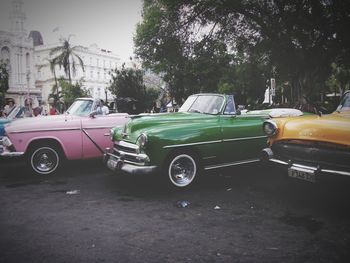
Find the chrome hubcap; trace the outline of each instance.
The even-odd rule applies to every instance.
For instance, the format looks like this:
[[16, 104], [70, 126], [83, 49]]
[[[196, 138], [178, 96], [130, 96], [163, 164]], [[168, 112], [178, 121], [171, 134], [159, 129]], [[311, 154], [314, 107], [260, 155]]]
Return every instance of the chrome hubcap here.
[[48, 174], [54, 171], [57, 167], [59, 163], [59, 157], [56, 151], [48, 147], [43, 147], [38, 149], [34, 152], [32, 156], [31, 161], [32, 166], [35, 171], [41, 174]]
[[189, 185], [193, 180], [196, 174], [197, 168], [196, 164], [193, 158], [190, 156], [186, 154], [181, 154], [183, 155], [176, 156], [172, 161], [169, 166], [169, 175], [171, 182], [175, 185], [179, 187], [183, 187]]

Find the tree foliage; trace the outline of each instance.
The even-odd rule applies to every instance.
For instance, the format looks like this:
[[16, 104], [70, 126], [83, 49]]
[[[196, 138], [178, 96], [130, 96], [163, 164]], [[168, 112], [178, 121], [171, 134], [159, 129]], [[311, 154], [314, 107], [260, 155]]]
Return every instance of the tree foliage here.
[[62, 98], [64, 102], [66, 107], [68, 107], [73, 103], [76, 98], [85, 97], [90, 97], [90, 95], [89, 91], [84, 88], [83, 85], [82, 80], [79, 81], [74, 84], [71, 83], [62, 78], [61, 78], [57, 81], [59, 81], [59, 85], [61, 88], [60, 95], [59, 93], [59, 98]]
[[143, 11], [143, 21], [138, 25], [135, 39], [136, 53], [143, 61], [145, 66], [158, 73], [162, 73], [171, 88], [172, 95], [178, 98], [187, 96], [191, 93], [202, 91], [216, 91], [220, 88], [226, 91], [237, 92], [245, 98], [255, 98], [264, 92], [266, 80], [273, 77], [280, 83], [288, 81], [296, 97], [317, 94], [324, 89], [326, 81], [331, 73], [331, 64], [335, 62], [340, 65], [346, 65], [350, 58], [350, 39], [346, 29], [350, 27], [350, 1], [332, 0], [299, 0], [263, 1], [243, 0], [239, 1], [225, 0], [218, 1], [202, 0], [189, 1], [185, 0], [174, 1], [170, 0], [144, 0]]
[[7, 91], [9, 88], [9, 75], [6, 63], [0, 60], [0, 107], [2, 107], [4, 105], [4, 101], [5, 95]]

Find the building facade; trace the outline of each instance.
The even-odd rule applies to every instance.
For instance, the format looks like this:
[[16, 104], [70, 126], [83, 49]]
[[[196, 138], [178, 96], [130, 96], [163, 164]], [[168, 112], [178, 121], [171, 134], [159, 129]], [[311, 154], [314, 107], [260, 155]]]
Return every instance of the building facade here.
[[[78, 64], [75, 74], [72, 74], [72, 82], [82, 81], [83, 87], [89, 91], [92, 97], [110, 101], [112, 100], [112, 96], [107, 87], [109, 86], [110, 76], [109, 72], [117, 67], [120, 59], [110, 51], [100, 48], [96, 45], [92, 45], [88, 47], [78, 46], [75, 53], [83, 60], [84, 70]], [[55, 74], [57, 79], [61, 77], [67, 78], [64, 73], [63, 67], [55, 66], [54, 72], [51, 70], [49, 60], [53, 58], [50, 54], [51, 49], [61, 44], [57, 44], [53, 45], [43, 45], [35, 46], [34, 55], [35, 70], [36, 88], [42, 90], [42, 99], [46, 101], [53, 90], [52, 89], [55, 83]]]
[[[45, 44], [44, 39], [38, 31], [31, 31], [28, 35], [25, 25], [26, 16], [22, 9], [23, 5], [23, 0], [13, 0], [10, 15], [11, 27], [10, 31], [0, 31], [0, 59], [7, 64], [9, 75], [9, 88], [6, 95], [6, 99], [14, 99], [16, 104], [20, 105], [24, 105], [27, 98], [31, 99], [33, 106], [37, 106], [42, 101], [47, 102], [50, 94], [55, 83], [54, 73], [57, 79], [61, 77], [66, 77], [62, 68], [58, 66], [54, 67], [54, 72], [51, 71], [49, 62], [51, 49], [62, 44]], [[78, 45], [76, 54], [82, 58], [84, 65], [84, 71], [78, 65], [76, 73], [72, 75], [72, 82], [82, 81], [83, 87], [89, 91], [92, 97], [110, 101], [112, 100], [112, 96], [107, 88], [109, 86], [110, 76], [109, 72], [117, 67], [120, 59], [110, 51], [100, 48], [95, 44], [88, 47]]]
[[24, 103], [27, 98], [31, 98], [34, 103], [38, 103], [38, 100], [41, 100], [41, 90], [35, 86], [34, 71], [34, 63], [33, 59], [34, 55], [33, 39], [29, 38], [27, 32], [24, 27], [24, 23], [26, 18], [24, 13], [22, 10], [22, 0], [14, 0], [12, 3], [12, 9], [10, 14], [11, 26], [11, 31], [0, 31], [0, 59], [6, 63], [9, 74], [9, 87], [6, 98], [11, 98], [15, 100], [16, 104], [24, 105]]

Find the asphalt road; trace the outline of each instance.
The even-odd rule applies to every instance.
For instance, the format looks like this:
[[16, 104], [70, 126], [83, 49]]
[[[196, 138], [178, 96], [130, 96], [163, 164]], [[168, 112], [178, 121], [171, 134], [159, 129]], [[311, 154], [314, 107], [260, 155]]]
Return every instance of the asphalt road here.
[[100, 161], [72, 162], [55, 177], [44, 178], [32, 177], [21, 165], [4, 163], [0, 164], [0, 262], [165, 262], [345, 262], [350, 262], [350, 201], [349, 182], [340, 178], [332, 178], [316, 185], [292, 179], [286, 178], [284, 171], [253, 165], [213, 172], [202, 177], [192, 188], [185, 190], [170, 190], [157, 183], [155, 178], [115, 176], [105, 169]]

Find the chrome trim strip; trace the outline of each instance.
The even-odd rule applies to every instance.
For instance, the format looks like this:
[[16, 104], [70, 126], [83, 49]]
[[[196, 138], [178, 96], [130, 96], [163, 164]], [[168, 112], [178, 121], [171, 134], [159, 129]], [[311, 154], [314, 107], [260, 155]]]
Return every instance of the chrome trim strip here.
[[79, 128], [57, 128], [45, 129], [29, 130], [13, 131], [9, 133], [12, 134], [17, 134], [31, 132], [40, 132], [57, 131], [67, 131], [72, 130], [70, 131], [77, 130], [81, 130], [80, 126]]
[[218, 165], [214, 165], [205, 167], [204, 170], [208, 170], [220, 168], [234, 166], [238, 165], [251, 163], [258, 162], [261, 160], [259, 159], [249, 159], [251, 160], [236, 161], [238, 162], [229, 163]]
[[270, 159], [269, 160], [269, 161], [277, 163], [284, 165], [289, 165], [287, 162], [283, 161], [273, 158], [272, 158]]
[[350, 172], [345, 171], [341, 171], [326, 169], [321, 169], [322, 172], [328, 173], [332, 173], [341, 175], [350, 176]]
[[[329, 173], [341, 175], [350, 176], [350, 172], [346, 171], [337, 170], [327, 169], [318, 169], [318, 168], [313, 166], [309, 166], [293, 163], [291, 166], [291, 167], [310, 170], [323, 172], [325, 173]], [[290, 165], [289, 163], [284, 161], [273, 158], [271, 159], [269, 159], [269, 161], [277, 163], [284, 165]]]
[[252, 137], [245, 137], [241, 138], [227, 139], [223, 139], [223, 142], [237, 141], [244, 140], [250, 140], [263, 138], [267, 138], [267, 136], [256, 136]]
[[183, 144], [173, 145], [163, 146], [164, 149], [169, 148], [180, 147], [187, 146], [200, 145], [207, 144], [220, 143], [223, 141], [221, 140], [217, 140], [215, 141], [211, 141], [201, 142], [193, 143]]
[[179, 147], [190, 146], [198, 145], [209, 144], [218, 143], [234, 141], [247, 140], [251, 140], [263, 138], [267, 138], [267, 136], [256, 136], [252, 137], [244, 137], [231, 139], [227, 139], [211, 141], [206, 141], [193, 143], [181, 144], [175, 145], [171, 145], [163, 146], [164, 149], [169, 148]]
[[82, 128], [86, 130], [95, 129], [110, 129], [115, 127], [119, 127], [117, 126], [98, 126], [96, 127], [84, 127]]
[[298, 164], [292, 164], [292, 168], [295, 167], [295, 168], [299, 168], [304, 169], [317, 171], [318, 170], [317, 167], [309, 166]]
[[203, 157], [203, 160], [213, 159], [217, 157], [218, 156], [206, 156], [208, 157]]

